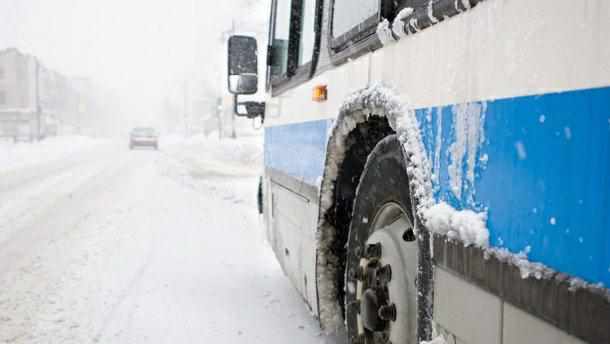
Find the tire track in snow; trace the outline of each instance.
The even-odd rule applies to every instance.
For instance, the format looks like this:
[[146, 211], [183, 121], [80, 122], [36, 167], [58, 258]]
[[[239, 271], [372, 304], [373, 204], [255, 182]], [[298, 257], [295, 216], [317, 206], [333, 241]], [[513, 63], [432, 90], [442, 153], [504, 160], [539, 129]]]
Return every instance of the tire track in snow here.
[[[0, 227], [13, 226], [12, 233], [3, 239], [0, 238], [0, 261], [6, 261], [8, 257], [6, 255], [10, 248], [20, 246], [15, 244], [15, 240], [20, 240], [23, 235], [34, 234], [23, 228], [31, 227], [42, 219], [54, 216], [59, 208], [67, 208], [67, 204], [77, 203], [79, 195], [86, 196], [88, 191], [98, 188], [109, 180], [115, 178], [123, 172], [128, 160], [124, 159], [117, 165], [112, 165], [107, 161], [99, 163], [93, 166], [83, 166], [88, 169], [86, 173], [82, 170], [75, 174], [75, 171], [67, 172], [59, 176], [54, 176], [51, 183], [47, 183], [42, 189], [37, 190], [33, 198], [25, 200], [21, 209], [17, 208], [13, 214], [0, 222]], [[52, 234], [63, 234], [64, 231], [56, 233], [47, 232], [35, 234], [44, 234], [36, 237], [37, 241], [47, 238]], [[25, 219], [24, 223], [17, 223], [19, 219]], [[3, 272], [0, 267], [0, 277]]]
[[124, 290], [120, 294], [110, 308], [110, 309], [104, 317], [100, 327], [97, 331], [93, 339], [94, 342], [100, 342], [112, 320], [114, 320], [117, 312], [127, 299], [128, 297], [133, 296], [136, 291], [140, 288], [140, 283], [143, 277], [149, 269], [152, 261], [153, 250], [149, 249], [146, 259], [136, 272]]
[[40, 166], [23, 168], [0, 173], [0, 194], [4, 194], [11, 191], [15, 191], [32, 185], [41, 183], [50, 176], [58, 175], [75, 168], [95, 161], [94, 157], [88, 155], [83, 159], [71, 157], [71, 159], [64, 161], [57, 161]]
[[[90, 194], [100, 189], [104, 189], [104, 185], [124, 172], [128, 162], [127, 158], [115, 159], [94, 165], [92, 171], [90, 166], [86, 166], [87, 171], [91, 172], [86, 174], [78, 173], [78, 178], [72, 178], [68, 175], [61, 178], [51, 186], [59, 187], [64, 193], [50, 197], [42, 197], [38, 203], [28, 204], [39, 211], [31, 213], [32, 217], [16, 229], [8, 240], [4, 240], [0, 245], [0, 287], [4, 292], [0, 294], [0, 299], [5, 299], [4, 311], [15, 312], [21, 312], [14, 315], [23, 320], [13, 330], [18, 332], [10, 338], [0, 338], [7, 340], [20, 340], [29, 335], [28, 341], [34, 341], [34, 322], [49, 321], [44, 319], [38, 319], [41, 308], [55, 303], [53, 301], [66, 276], [57, 275], [58, 271], [45, 271], [46, 267], [41, 265], [38, 254], [42, 251], [52, 251], [52, 247], [56, 245], [58, 240], [65, 239], [73, 233], [77, 233], [83, 222], [87, 222], [90, 213], [74, 214], [72, 219], [66, 222], [60, 221], [61, 226], [46, 226], [47, 219], [52, 219], [63, 211], [74, 208], [75, 203], [81, 205], [86, 202]], [[26, 282], [27, 291], [11, 290], [6, 283], [21, 285]], [[46, 290], [44, 295], [33, 294], [32, 292]], [[82, 168], [72, 172], [83, 172]], [[64, 192], [70, 193], [68, 198]], [[72, 274], [66, 277], [74, 278]]]

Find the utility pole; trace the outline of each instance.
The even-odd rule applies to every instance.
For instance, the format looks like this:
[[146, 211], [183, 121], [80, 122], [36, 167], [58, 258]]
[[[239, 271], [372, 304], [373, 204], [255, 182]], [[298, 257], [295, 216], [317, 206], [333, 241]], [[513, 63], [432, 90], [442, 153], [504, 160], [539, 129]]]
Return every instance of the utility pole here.
[[35, 89], [36, 123], [36, 130], [35, 134], [36, 136], [35, 140], [40, 142], [41, 136], [41, 115], [40, 92], [40, 64], [37, 58], [34, 58], [35, 66]]
[[234, 111], [231, 111], [231, 117], [232, 127], [232, 131], [231, 135], [232, 139], [236, 139], [237, 137], [236, 132], [235, 119], [235, 115]]
[[187, 81], [185, 80], [183, 84], [183, 105], [184, 117], [185, 133], [185, 137], [189, 137], [188, 113], [188, 109], [187, 108], [188, 104], [187, 85]]
[[222, 117], [223, 108], [222, 97], [218, 97], [217, 100], [216, 108], [218, 123], [218, 130], [219, 140], [222, 139], [223, 132]]

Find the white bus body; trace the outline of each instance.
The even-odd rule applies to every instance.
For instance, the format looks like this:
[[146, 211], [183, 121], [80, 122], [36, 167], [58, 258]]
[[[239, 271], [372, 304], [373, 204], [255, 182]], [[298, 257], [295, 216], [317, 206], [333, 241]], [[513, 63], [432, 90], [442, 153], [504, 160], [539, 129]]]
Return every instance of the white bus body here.
[[[610, 184], [610, 3], [602, 0], [480, 0], [365, 1], [329, 0], [275, 0], [272, 5], [268, 90], [265, 119], [265, 175], [263, 179], [263, 206], [269, 240], [285, 272], [326, 330], [332, 331], [347, 324], [350, 343], [416, 342], [442, 336], [448, 343], [484, 344], [551, 343], [610, 343], [610, 299], [607, 287], [610, 283], [610, 200], [606, 193]], [[404, 167], [411, 184], [397, 186], [411, 192], [410, 219], [417, 237], [416, 276], [408, 276], [410, 248], [379, 237], [397, 246], [403, 261], [392, 267], [389, 297], [381, 296], [383, 302], [396, 304], [398, 316], [367, 319], [366, 292], [376, 288], [352, 270], [346, 257], [357, 255], [365, 265], [377, 261], [361, 251], [349, 252], [354, 228], [375, 220], [356, 216], [359, 183], [367, 180], [362, 173], [381, 134], [399, 134], [406, 162]], [[414, 282], [417, 294], [395, 292], [401, 279]], [[325, 85], [328, 97], [312, 100], [313, 89]], [[416, 121], [417, 131], [403, 125], [401, 114]], [[482, 220], [482, 228], [462, 228], [468, 225], [473, 218]], [[352, 13], [364, 20], [349, 31]], [[430, 221], [445, 215], [446, 229]], [[421, 157], [408, 149], [421, 148]], [[428, 195], [414, 194], [419, 186]], [[376, 304], [373, 314], [385, 312]], [[425, 213], [428, 208], [448, 210]], [[392, 260], [384, 254], [380, 260]]]

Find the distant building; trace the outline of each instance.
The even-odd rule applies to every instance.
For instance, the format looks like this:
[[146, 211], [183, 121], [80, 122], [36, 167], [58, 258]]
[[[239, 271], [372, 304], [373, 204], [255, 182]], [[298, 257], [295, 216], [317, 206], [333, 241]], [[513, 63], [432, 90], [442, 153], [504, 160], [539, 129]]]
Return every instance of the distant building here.
[[71, 79], [45, 67], [35, 57], [25, 54], [14, 48], [0, 50], [0, 137], [11, 137], [15, 139], [33, 139], [57, 134], [60, 126], [71, 131], [79, 131], [85, 121], [85, 109], [91, 101], [91, 91], [90, 82], [85, 79]]
[[7, 49], [0, 51], [0, 110], [5, 109], [19, 109], [32, 108], [35, 101], [35, 87], [34, 83], [35, 65], [35, 61], [33, 57], [21, 53], [15, 49]]
[[15, 49], [8, 49], [0, 51], [0, 137], [5, 136], [28, 136], [31, 138], [36, 131], [37, 126], [36, 109], [36, 60], [31, 56], [23, 54]]

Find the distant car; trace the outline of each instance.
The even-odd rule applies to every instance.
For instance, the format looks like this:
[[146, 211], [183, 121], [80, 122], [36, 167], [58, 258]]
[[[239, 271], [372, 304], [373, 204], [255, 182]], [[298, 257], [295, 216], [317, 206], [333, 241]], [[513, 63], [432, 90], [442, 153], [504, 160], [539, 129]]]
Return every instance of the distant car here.
[[155, 129], [151, 128], [142, 127], [138, 127], [133, 129], [130, 134], [130, 139], [129, 148], [133, 149], [137, 147], [151, 147], [158, 151], [159, 145], [159, 136]]

